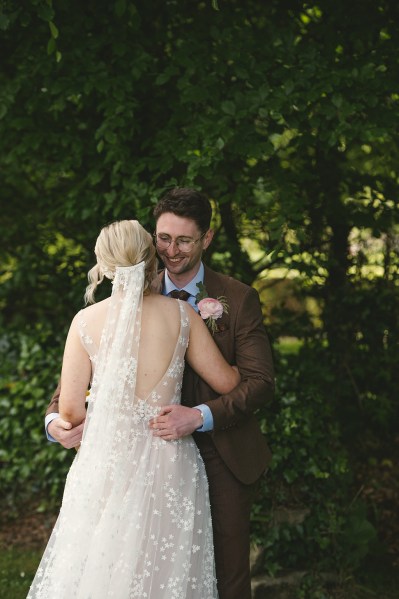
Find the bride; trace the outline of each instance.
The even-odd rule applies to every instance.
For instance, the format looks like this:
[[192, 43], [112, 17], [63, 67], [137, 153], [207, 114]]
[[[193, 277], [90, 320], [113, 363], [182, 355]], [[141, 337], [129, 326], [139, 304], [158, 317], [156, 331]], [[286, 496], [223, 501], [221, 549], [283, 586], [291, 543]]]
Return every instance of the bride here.
[[[79, 312], [72, 321], [65, 348], [61, 379], [60, 416], [75, 425], [86, 419], [82, 443], [68, 474], [59, 516], [28, 594], [28, 599], [132, 599], [217, 599], [210, 510], [206, 475], [202, 460], [191, 436], [173, 441], [165, 441], [152, 435], [147, 422], [159, 413], [162, 406], [179, 402], [185, 359], [218, 393], [227, 393], [239, 383], [239, 373], [224, 360], [203, 321], [187, 303], [162, 296], [156, 290], [156, 256], [151, 237], [137, 221], [118, 221], [102, 229], [95, 245], [97, 263], [90, 272], [86, 300], [91, 303], [97, 286], [106, 277], [113, 280], [112, 296]], [[90, 389], [87, 412], [85, 406], [88, 385]]]

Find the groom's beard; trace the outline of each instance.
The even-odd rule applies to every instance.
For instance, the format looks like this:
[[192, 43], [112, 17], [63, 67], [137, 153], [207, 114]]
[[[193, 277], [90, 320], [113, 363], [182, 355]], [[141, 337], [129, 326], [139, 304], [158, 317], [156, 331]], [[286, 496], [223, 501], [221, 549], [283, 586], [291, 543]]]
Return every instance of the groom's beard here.
[[158, 252], [161, 259], [166, 269], [171, 276], [171, 278], [183, 276], [189, 281], [197, 274], [200, 264], [202, 252], [202, 248], [197, 248], [190, 254], [182, 254], [180, 253], [175, 256], [168, 256], [165, 252], [163, 253]]

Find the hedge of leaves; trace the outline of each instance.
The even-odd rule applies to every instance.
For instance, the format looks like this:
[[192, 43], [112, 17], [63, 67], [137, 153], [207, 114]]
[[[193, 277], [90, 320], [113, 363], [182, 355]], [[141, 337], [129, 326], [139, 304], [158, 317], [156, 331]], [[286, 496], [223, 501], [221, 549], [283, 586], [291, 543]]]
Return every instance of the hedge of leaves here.
[[[296, 569], [306, 571], [341, 572], [355, 570], [372, 548], [376, 539], [376, 531], [368, 518], [366, 506], [356, 495], [349, 455], [343, 443], [340, 429], [334, 410], [334, 403], [322, 394], [316, 380], [308, 381], [315, 369], [323, 377], [323, 364], [316, 348], [311, 351], [306, 347], [296, 355], [280, 356], [278, 361], [277, 394], [275, 403], [262, 419], [262, 426], [273, 450], [273, 461], [270, 469], [262, 481], [261, 495], [253, 510], [253, 538], [263, 549], [263, 566], [269, 573], [275, 574], [284, 569]], [[328, 381], [328, 370], [324, 368], [324, 376]]]
[[44, 433], [44, 413], [59, 376], [62, 355], [63, 341], [41, 328], [25, 333], [17, 333], [2, 336], [0, 342], [0, 404], [1, 408], [0, 431], [1, 444], [0, 453], [0, 485], [2, 489], [2, 499], [11, 514], [18, 510], [18, 506], [28, 500], [36, 502], [40, 501], [55, 505], [60, 496], [68, 467], [73, 456], [68, 452], [46, 441]]
[[[296, 568], [333, 570], [356, 567], [367, 552], [375, 534], [367, 519], [364, 507], [353, 498], [350, 484], [351, 478], [347, 455], [342, 445], [332, 405], [327, 403], [316, 386], [309, 383], [303, 369], [308, 367], [302, 351], [298, 355], [278, 356], [278, 391], [276, 401], [261, 415], [263, 428], [272, 447], [274, 458], [271, 469], [263, 481], [261, 493], [253, 512], [253, 538], [264, 548], [265, 568], [273, 574], [284, 568]], [[32, 505], [55, 509], [59, 504], [67, 471], [75, 453], [46, 442], [44, 434], [43, 416], [51, 394], [56, 384], [61, 361], [63, 341], [42, 328], [32, 330], [24, 334], [3, 335], [0, 346], [1, 356], [0, 404], [2, 409], [2, 417], [0, 421], [1, 452], [0, 484], [3, 491], [2, 508], [16, 516], [20, 507], [28, 502]], [[286, 509], [305, 513], [304, 521], [297, 523], [281, 523], [279, 514]]]

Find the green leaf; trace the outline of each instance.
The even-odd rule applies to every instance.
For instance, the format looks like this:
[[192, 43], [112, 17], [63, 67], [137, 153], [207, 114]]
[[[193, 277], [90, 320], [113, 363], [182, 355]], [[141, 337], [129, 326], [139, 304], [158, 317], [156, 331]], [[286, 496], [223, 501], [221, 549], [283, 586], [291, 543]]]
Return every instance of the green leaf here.
[[208, 293], [203, 283], [201, 282], [200, 282], [196, 284], [199, 290], [195, 297], [196, 297], [196, 303], [207, 297], [208, 297]]
[[118, 17], [122, 17], [124, 14], [126, 10], [126, 0], [117, 0], [115, 4], [115, 12]]
[[163, 85], [168, 82], [173, 75], [177, 74], [178, 70], [174, 67], [171, 67], [166, 70], [162, 73], [159, 74], [156, 79], [155, 82], [156, 85]]
[[224, 113], [229, 115], [232, 116], [235, 114], [236, 110], [236, 108], [233, 102], [228, 100], [223, 102], [222, 102], [221, 106], [222, 110]]
[[334, 94], [332, 97], [332, 103], [338, 108], [340, 108], [342, 105], [343, 100], [342, 95], [338, 94]]
[[59, 35], [59, 32], [56, 26], [53, 21], [51, 21], [49, 22], [49, 26], [51, 33], [51, 34], [54, 39], [57, 39]]
[[5, 31], [8, 29], [10, 22], [10, 20], [8, 16], [2, 13], [1, 15], [0, 13], [0, 30]]
[[52, 37], [51, 37], [48, 42], [47, 47], [47, 54], [50, 55], [56, 51], [56, 43], [54, 38]]

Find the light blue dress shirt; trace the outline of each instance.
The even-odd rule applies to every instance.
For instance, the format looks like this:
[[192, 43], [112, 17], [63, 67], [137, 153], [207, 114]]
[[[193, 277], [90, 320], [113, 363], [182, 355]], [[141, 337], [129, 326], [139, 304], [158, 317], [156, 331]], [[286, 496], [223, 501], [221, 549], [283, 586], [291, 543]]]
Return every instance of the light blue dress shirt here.
[[[196, 304], [196, 296], [199, 291], [197, 283], [203, 283], [204, 277], [204, 264], [201, 262], [199, 270], [193, 279], [183, 288], [177, 288], [174, 283], [170, 280], [169, 275], [165, 269], [163, 295], [168, 295], [175, 289], [188, 291], [187, 292], [191, 294], [187, 301], [198, 313], [198, 307]], [[202, 413], [203, 425], [196, 430], [200, 432], [207, 432], [213, 430], [213, 415], [208, 405], [200, 404], [200, 405], [194, 407]], [[59, 417], [59, 413], [52, 413], [45, 416], [45, 428], [47, 439], [52, 442], [57, 442], [48, 432], [48, 426], [52, 420]]]
[[178, 288], [171, 280], [169, 276], [167, 271], [165, 269], [163, 295], [170, 295], [170, 292], [177, 289], [179, 291], [183, 290], [191, 294], [187, 301], [198, 313], [198, 307], [196, 303], [196, 296], [199, 292], [199, 288], [197, 287], [197, 283], [203, 283], [204, 275], [204, 267], [201, 261], [200, 267], [197, 273], [193, 279], [187, 284], [182, 288]]

